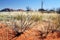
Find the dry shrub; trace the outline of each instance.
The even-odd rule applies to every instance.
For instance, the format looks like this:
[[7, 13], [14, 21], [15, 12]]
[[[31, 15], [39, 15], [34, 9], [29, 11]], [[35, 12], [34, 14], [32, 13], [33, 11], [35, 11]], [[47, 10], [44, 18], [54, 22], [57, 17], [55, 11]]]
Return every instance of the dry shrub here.
[[27, 14], [28, 15], [22, 15], [24, 14], [20, 15], [21, 17], [22, 18], [14, 23], [15, 28], [14, 29], [18, 32], [23, 32], [28, 29], [31, 28], [29, 27], [34, 25], [31, 25], [35, 22], [32, 20], [31, 19], [31, 15]]
[[40, 21], [42, 22], [37, 22], [33, 27], [33, 29], [39, 30], [43, 32], [48, 32], [48, 30], [55, 30], [57, 26], [57, 25], [52, 22], [46, 21]]

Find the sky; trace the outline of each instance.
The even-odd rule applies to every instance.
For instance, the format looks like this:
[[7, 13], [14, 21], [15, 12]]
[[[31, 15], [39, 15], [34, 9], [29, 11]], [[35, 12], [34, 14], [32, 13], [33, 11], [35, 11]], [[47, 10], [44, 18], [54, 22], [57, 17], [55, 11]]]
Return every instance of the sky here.
[[[26, 8], [28, 5], [31, 9], [36, 10], [40, 8], [41, 8], [41, 0], [0, 0], [0, 9], [6, 8], [17, 9], [26, 9]], [[48, 9], [59, 8], [60, 6], [60, 0], [43, 0], [44, 4], [43, 2], [43, 7], [44, 9]]]

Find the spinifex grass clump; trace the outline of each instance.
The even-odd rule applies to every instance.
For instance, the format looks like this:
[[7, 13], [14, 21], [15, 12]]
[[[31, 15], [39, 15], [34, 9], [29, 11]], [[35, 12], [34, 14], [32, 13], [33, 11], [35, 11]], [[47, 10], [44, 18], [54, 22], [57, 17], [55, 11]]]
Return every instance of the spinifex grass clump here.
[[31, 20], [38, 21], [42, 21], [43, 16], [41, 15], [32, 15], [31, 18]]
[[60, 14], [58, 14], [58, 19], [57, 17], [58, 21], [58, 25], [57, 30], [59, 30], [60, 32]]
[[46, 27], [48, 29], [53, 30], [57, 30], [59, 23], [58, 19], [58, 15], [56, 14], [46, 14], [48, 15], [44, 15], [44, 17], [43, 17], [45, 21], [47, 21], [49, 25], [48, 28]]
[[[15, 22], [15, 27], [19, 28], [15, 31], [17, 31], [22, 32], [29, 28], [30, 28], [30, 27], [34, 22], [35, 21], [31, 20], [31, 15], [27, 14], [27, 15], [22, 14], [20, 15], [19, 15], [15, 18], [19, 21], [16, 23]], [[18, 29], [19, 29], [19, 30], [18, 31]]]

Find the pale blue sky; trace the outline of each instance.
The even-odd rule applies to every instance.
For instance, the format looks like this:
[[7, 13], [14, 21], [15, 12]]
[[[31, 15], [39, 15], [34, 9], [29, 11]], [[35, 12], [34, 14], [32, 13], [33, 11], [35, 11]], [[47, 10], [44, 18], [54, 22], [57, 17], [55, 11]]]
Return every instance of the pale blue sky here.
[[[26, 9], [27, 5], [28, 6], [32, 9], [36, 10], [40, 8], [41, 8], [41, 0], [0, 0], [0, 9], [6, 8], [19, 9]], [[60, 7], [60, 0], [43, 0], [44, 4], [44, 9], [47, 9], [58, 8]]]

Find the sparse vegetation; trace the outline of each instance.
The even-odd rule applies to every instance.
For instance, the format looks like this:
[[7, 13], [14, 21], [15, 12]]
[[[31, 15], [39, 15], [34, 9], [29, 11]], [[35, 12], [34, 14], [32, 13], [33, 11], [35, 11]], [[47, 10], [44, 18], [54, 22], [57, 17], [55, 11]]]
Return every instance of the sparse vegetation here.
[[[22, 13], [18, 12], [14, 12], [16, 13], [10, 12], [7, 13], [9, 14], [4, 14], [5, 12], [2, 14], [0, 14], [0, 19], [1, 23], [5, 23], [8, 27], [13, 29], [17, 34], [15, 35], [19, 35], [27, 31], [29, 32], [29, 30], [33, 30], [34, 32], [34, 30], [42, 32], [41, 33], [40, 35], [42, 39], [48, 35], [48, 33], [49, 33], [52, 32], [50, 33], [57, 31], [57, 30], [60, 31], [60, 15], [52, 13], [50, 14], [45, 13], [47, 14], [43, 13], [42, 15], [40, 12], [30, 12], [32, 13], [28, 12], [20, 12]], [[36, 34], [35, 33], [35, 35], [36, 35]], [[17, 38], [17, 40], [18, 40], [18, 39]]]

